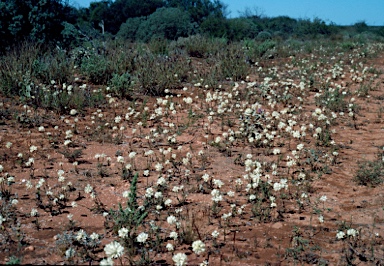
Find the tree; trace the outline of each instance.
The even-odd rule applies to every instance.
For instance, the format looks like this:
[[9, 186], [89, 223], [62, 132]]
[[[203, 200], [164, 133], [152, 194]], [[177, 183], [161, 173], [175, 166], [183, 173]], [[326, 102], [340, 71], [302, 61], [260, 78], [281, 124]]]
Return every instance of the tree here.
[[128, 18], [126, 22], [121, 25], [120, 28], [119, 33], [118, 31], [117, 36], [121, 38], [126, 40], [135, 41], [137, 38], [137, 34], [142, 23], [146, 21], [145, 17], [137, 17], [133, 18]]
[[60, 33], [63, 28], [62, 23], [63, 21], [74, 22], [76, 17], [76, 12], [74, 8], [68, 5], [67, 1], [53, 0], [28, 0], [24, 1], [20, 0], [9, 0], [0, 2], [0, 45], [3, 47], [25, 40], [34, 41], [40, 43], [51, 43], [61, 39]]
[[176, 7], [189, 13], [191, 17], [191, 21], [196, 23], [200, 25], [205, 19], [211, 16], [221, 17], [223, 18], [225, 17], [226, 7], [221, 1], [217, 0], [212, 1], [208, 0], [170, 0], [166, 2], [166, 7]]
[[171, 40], [175, 40], [179, 37], [184, 37], [188, 36], [193, 33], [195, 28], [188, 13], [177, 8], [159, 8], [158, 10], [148, 17], [148, 19], [142, 22], [137, 33], [137, 38], [144, 41], [148, 41], [153, 38], [162, 38]]
[[129, 18], [148, 16], [152, 14], [159, 8], [164, 6], [164, 0], [144, 0], [146, 1], [138, 0], [116, 0], [111, 4], [110, 9], [108, 14], [108, 18], [104, 18], [106, 25], [106, 29], [113, 34], [115, 34], [119, 31], [121, 24], [125, 22]]

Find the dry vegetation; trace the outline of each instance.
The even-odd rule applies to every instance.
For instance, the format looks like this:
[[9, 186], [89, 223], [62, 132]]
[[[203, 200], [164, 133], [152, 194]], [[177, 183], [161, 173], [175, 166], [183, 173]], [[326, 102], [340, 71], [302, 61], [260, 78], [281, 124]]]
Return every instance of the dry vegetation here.
[[118, 62], [118, 54], [109, 54], [110, 58], [130, 69], [130, 74], [115, 76], [105, 85], [95, 85], [107, 72], [90, 68], [99, 61], [80, 53], [93, 61], [76, 68], [76, 59], [66, 63], [73, 73], [57, 61], [56, 74], [72, 78], [65, 83], [53, 76], [48, 84], [39, 84], [14, 70], [24, 93], [14, 98], [12, 90], [4, 91], [1, 100], [0, 167], [0, 231], [0, 263], [134, 265], [356, 265], [384, 265], [384, 197], [383, 193], [384, 163], [384, 122], [383, 47], [382, 43], [346, 44], [328, 42], [280, 46], [265, 42], [254, 47], [237, 44], [214, 52], [206, 47], [190, 47], [186, 53], [199, 55], [200, 59], [180, 54], [144, 56], [125, 53]]

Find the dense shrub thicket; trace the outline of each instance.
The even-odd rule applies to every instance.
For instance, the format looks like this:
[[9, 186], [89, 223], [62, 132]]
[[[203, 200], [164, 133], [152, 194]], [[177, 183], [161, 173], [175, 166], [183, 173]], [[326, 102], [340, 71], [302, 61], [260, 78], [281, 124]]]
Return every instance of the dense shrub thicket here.
[[67, 49], [69, 47], [77, 47], [85, 42], [94, 45], [97, 41], [116, 38], [124, 40], [149, 42], [153, 39], [175, 40], [180, 37], [185, 37], [198, 34], [214, 37], [225, 38], [229, 41], [237, 41], [247, 39], [256, 39], [265, 40], [275, 38], [281, 39], [296, 38], [315, 38], [322, 37], [344, 38], [359, 34], [366, 38], [375, 38], [384, 37], [384, 27], [370, 27], [363, 20], [348, 27], [343, 27], [332, 24], [327, 24], [320, 19], [295, 19], [284, 16], [271, 18], [245, 11], [240, 17], [228, 19], [225, 5], [219, 0], [150, 0], [146, 1], [130, 0], [105, 0], [94, 2], [87, 8], [78, 8], [71, 6], [67, 0], [7, 0], [0, 2], [0, 46], [3, 50], [23, 41], [28, 41], [47, 44]]

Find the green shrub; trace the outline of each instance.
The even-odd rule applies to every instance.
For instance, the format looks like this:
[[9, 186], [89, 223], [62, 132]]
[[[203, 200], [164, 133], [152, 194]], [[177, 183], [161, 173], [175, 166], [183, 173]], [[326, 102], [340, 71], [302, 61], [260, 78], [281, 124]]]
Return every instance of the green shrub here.
[[37, 57], [34, 61], [32, 67], [32, 72], [33, 76], [37, 78], [40, 82], [44, 83], [48, 83], [52, 80], [54, 80], [58, 83], [61, 84], [69, 82], [73, 79], [73, 74], [74, 64], [72, 59], [67, 56], [64, 50], [58, 49], [54, 49], [56, 50], [46, 52], [45, 54]]
[[228, 27], [227, 38], [230, 40], [235, 41], [239, 41], [245, 39], [252, 39], [256, 37], [261, 30], [261, 27], [257, 24], [254, 23], [251, 19], [245, 18], [236, 18], [228, 20]]
[[81, 72], [89, 78], [89, 81], [95, 84], [99, 84], [106, 85], [111, 78], [112, 77], [113, 69], [112, 63], [107, 59], [105, 55], [92, 54], [88, 57], [84, 58], [81, 64]]
[[177, 8], [159, 8], [144, 21], [140, 25], [138, 31], [136, 35], [137, 39], [147, 42], [154, 38], [156, 39], [160, 38], [161, 39], [175, 40], [180, 37], [184, 37], [188, 36], [194, 32], [195, 26], [191, 21], [189, 14]]
[[221, 62], [221, 68], [224, 79], [228, 77], [233, 79], [234, 81], [245, 80], [245, 79], [249, 72], [249, 64], [247, 63], [245, 53], [239, 45], [230, 45], [223, 55], [219, 55], [218, 61], [219, 59]]
[[3, 94], [7, 96], [19, 96], [29, 98], [31, 97], [31, 91], [35, 84], [50, 84], [52, 80], [59, 84], [71, 82], [73, 78], [73, 60], [67, 57], [66, 52], [58, 48], [54, 49], [46, 49], [40, 45], [25, 43], [15, 49], [2, 57], [0, 61], [0, 89]]
[[192, 57], [202, 58], [206, 58], [216, 54], [227, 46], [227, 40], [224, 38], [212, 38], [197, 34], [197, 35], [190, 36], [186, 38], [180, 38], [173, 44], [176, 48], [180, 48], [186, 51], [187, 54]]
[[272, 38], [272, 34], [270, 32], [266, 31], [262, 31], [258, 33], [257, 38], [259, 40], [264, 41], [268, 40]]
[[117, 74], [113, 74], [113, 78], [109, 81], [109, 85], [112, 93], [118, 97], [123, 98], [129, 97], [132, 96], [132, 84], [133, 82], [129, 73], [125, 73], [121, 75]]
[[376, 160], [370, 161], [369, 160], [361, 161], [358, 163], [358, 167], [359, 167], [354, 178], [355, 181], [360, 185], [369, 186], [374, 187], [384, 182], [384, 146], [379, 149]]
[[376, 186], [382, 183], [383, 183], [384, 173], [384, 165], [383, 161], [362, 161], [360, 162], [359, 163], [359, 168], [356, 174], [354, 179], [359, 185], [370, 186]]
[[316, 104], [320, 106], [325, 107], [330, 110], [336, 112], [343, 112], [347, 110], [348, 106], [348, 105], [347, 101], [345, 101], [343, 93], [337, 88], [326, 88], [322, 94], [318, 97], [316, 99]]
[[119, 32], [117, 33], [117, 37], [127, 40], [131, 41], [135, 41], [137, 37], [137, 34], [141, 25], [145, 20], [145, 18], [143, 17], [136, 17], [134, 18], [128, 18], [126, 22], [121, 25], [120, 28]]
[[223, 37], [227, 37], [228, 28], [228, 24], [227, 20], [223, 17], [214, 15], [210, 15], [200, 24], [199, 31], [202, 33], [212, 37], [217, 37], [221, 38]]
[[277, 44], [275, 41], [271, 40], [266, 40], [260, 43], [260, 42], [253, 41], [247, 42], [247, 50], [246, 54], [248, 59], [252, 61], [256, 61], [266, 55], [270, 50], [274, 49]]
[[140, 92], [146, 94], [159, 96], [160, 95], [164, 95], [165, 89], [181, 88], [183, 83], [187, 78], [188, 71], [190, 70], [189, 63], [186, 58], [174, 55], [168, 56], [158, 56], [149, 53], [141, 55], [137, 59], [137, 69], [136, 73]]

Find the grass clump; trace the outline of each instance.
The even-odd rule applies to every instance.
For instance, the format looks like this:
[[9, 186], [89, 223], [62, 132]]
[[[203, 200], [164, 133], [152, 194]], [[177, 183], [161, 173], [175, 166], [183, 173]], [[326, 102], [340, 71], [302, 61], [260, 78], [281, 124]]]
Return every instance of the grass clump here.
[[377, 155], [377, 159], [372, 161], [367, 160], [359, 162], [358, 167], [359, 165], [359, 168], [355, 176], [354, 180], [360, 185], [369, 186], [374, 187], [384, 182], [384, 147], [382, 147], [378, 153]]
[[359, 162], [359, 168], [356, 174], [354, 179], [359, 185], [370, 186], [374, 187], [382, 183], [383, 183], [384, 177], [384, 161], [380, 161], [379, 160], [375, 161], [363, 161]]

